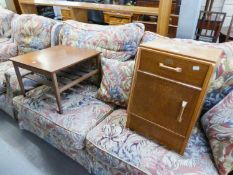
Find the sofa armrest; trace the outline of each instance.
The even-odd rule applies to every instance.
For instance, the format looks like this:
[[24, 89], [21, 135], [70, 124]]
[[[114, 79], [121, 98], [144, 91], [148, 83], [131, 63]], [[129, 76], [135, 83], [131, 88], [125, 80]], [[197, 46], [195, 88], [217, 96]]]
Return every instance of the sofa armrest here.
[[55, 24], [52, 29], [51, 34], [51, 46], [55, 46], [60, 44], [60, 40], [59, 35], [60, 37], [60, 32], [64, 24], [62, 22], [58, 22], [60, 23]]
[[14, 43], [13, 42], [11, 38], [9, 41], [7, 41], [0, 43], [0, 62], [4, 62], [8, 60], [9, 58], [14, 57], [18, 55], [18, 49], [16, 44]]

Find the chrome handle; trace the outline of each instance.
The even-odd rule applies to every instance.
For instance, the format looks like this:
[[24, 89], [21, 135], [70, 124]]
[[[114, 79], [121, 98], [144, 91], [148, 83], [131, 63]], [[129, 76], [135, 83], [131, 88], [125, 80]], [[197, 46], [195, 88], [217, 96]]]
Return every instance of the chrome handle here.
[[182, 122], [183, 118], [182, 119], [184, 111], [188, 103], [187, 101], [182, 101], [181, 109], [179, 114], [177, 118], [177, 120], [180, 124]]
[[182, 68], [178, 67], [176, 67], [176, 68], [165, 65], [163, 63], [159, 63], [159, 66], [163, 68], [171, 70], [177, 72], [182, 72]]

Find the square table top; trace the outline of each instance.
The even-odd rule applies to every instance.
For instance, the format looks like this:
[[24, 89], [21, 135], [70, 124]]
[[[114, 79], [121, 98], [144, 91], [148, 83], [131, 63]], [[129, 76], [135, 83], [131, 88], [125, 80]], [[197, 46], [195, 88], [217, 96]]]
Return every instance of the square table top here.
[[100, 52], [94, 50], [81, 48], [73, 48], [75, 47], [66, 46], [58, 45], [60, 46], [56, 46], [49, 48], [33, 52], [15, 57], [10, 59], [12, 61], [19, 64], [31, 67], [37, 69], [53, 73], [71, 66], [88, 59], [92, 57], [99, 56]]

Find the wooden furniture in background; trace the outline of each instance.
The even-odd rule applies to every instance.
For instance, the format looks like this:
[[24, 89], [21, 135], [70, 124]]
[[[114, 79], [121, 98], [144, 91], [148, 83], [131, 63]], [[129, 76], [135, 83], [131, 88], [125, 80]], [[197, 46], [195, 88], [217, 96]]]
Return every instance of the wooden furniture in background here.
[[222, 51], [212, 48], [205, 48], [166, 39], [161, 39], [154, 42], [147, 43], [141, 45], [137, 56], [136, 69], [134, 75], [128, 109], [127, 127], [164, 145], [176, 151], [181, 154], [183, 154], [189, 139], [192, 130], [199, 116], [211, 76], [214, 70], [215, 65]]
[[19, 0], [14, 0], [14, 3], [16, 11], [18, 14], [22, 14], [22, 12], [20, 7]]
[[[137, 6], [148, 7], [159, 7], [159, 4], [160, 0], [136, 0], [136, 4]], [[176, 14], [179, 15], [180, 6], [181, 4], [181, 0], [172, 0], [172, 8], [171, 12], [172, 14]]]
[[206, 0], [206, 2], [205, 6], [204, 11], [211, 11], [213, 7], [214, 1], [215, 0]]
[[223, 27], [220, 34], [219, 39], [219, 43], [230, 42], [228, 41], [233, 41], [233, 27], [230, 33], [228, 33], [230, 28], [228, 27]]
[[131, 13], [118, 13], [108, 12], [104, 12], [104, 19], [105, 23], [106, 23], [110, 25], [118, 25], [125, 24], [133, 22], [132, 21], [133, 14]]
[[159, 0], [136, 0], [136, 4], [137, 6], [152, 7], [158, 7], [159, 5]]
[[[164, 36], [166, 36], [168, 33], [168, 28], [170, 19], [172, 4], [172, 0], [160, 0], [159, 9], [159, 14], [160, 14], [162, 15], [158, 15], [157, 32], [158, 33]], [[168, 13], [164, 13], [162, 12], [168, 10], [166, 9], [170, 9], [170, 12]]]
[[66, 21], [64, 20], [68, 20], [72, 19], [71, 10], [67, 8], [63, 8], [65, 7], [61, 8], [61, 9], [62, 20]]
[[[61, 114], [63, 113], [60, 94], [66, 90], [71, 88], [81, 82], [99, 73], [100, 73], [100, 53], [94, 50], [86, 49], [82, 49], [65, 46], [56, 46], [50, 48], [30, 53], [12, 58], [11, 60], [13, 63], [22, 93], [25, 97], [25, 92], [21, 74], [20, 73], [19, 68], [28, 69], [26, 70], [32, 71], [32, 74], [37, 73], [45, 76], [49, 79], [46, 80], [44, 79], [39, 83], [45, 84], [51, 86], [54, 90], [57, 102], [59, 113]], [[97, 68], [80, 76], [74, 77], [64, 84], [64, 77], [60, 84], [57, 75], [58, 73], [63, 72], [66, 74], [66, 68], [71, 68], [71, 67], [89, 59], [95, 59]], [[26, 74], [24, 77], [31, 79], [30, 74]], [[69, 77], [65, 78], [69, 80]], [[50, 81], [47, 80], [52, 80]]]
[[51, 6], [66, 7], [70, 9], [71, 11], [72, 19], [75, 20], [82, 22], [88, 22], [88, 10], [98, 10], [106, 12], [125, 13], [130, 13], [134, 14], [139, 15], [158, 16], [158, 21], [157, 32], [162, 35], [167, 35], [168, 28], [168, 24], [170, 20], [170, 17], [172, 0], [160, 0], [159, 8], [150, 7], [128, 6], [121, 5], [101, 4], [100, 4], [80, 2], [60, 1], [52, 0], [46, 1], [48, 0], [19, 0], [21, 9], [23, 13], [32, 13], [37, 14], [36, 5]]
[[226, 38], [226, 42], [231, 41], [229, 40], [233, 40], [233, 15], [232, 17], [227, 33]]
[[201, 10], [199, 17], [198, 23], [196, 31], [196, 40], [198, 40], [210, 42], [217, 42], [218, 38], [219, 38], [220, 32], [226, 16], [226, 13], [220, 12], [202, 11]]
[[[171, 13], [169, 21], [168, 37], [175, 38], [178, 26], [179, 13], [181, 4], [181, 0], [172, 0], [172, 6]], [[145, 28], [147, 31], [156, 32], [157, 24], [157, 16], [137, 16], [136, 18], [135, 16], [133, 21], [137, 21], [143, 23], [145, 26]], [[137, 6], [152, 7], [158, 7], [160, 0], [137, 0], [136, 3]]]

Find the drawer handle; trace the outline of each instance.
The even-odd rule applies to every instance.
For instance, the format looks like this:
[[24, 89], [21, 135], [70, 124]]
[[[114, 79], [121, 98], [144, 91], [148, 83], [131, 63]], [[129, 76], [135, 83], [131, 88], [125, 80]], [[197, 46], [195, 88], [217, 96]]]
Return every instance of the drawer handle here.
[[183, 118], [182, 119], [184, 111], [188, 103], [187, 101], [182, 101], [181, 109], [179, 114], [177, 118], [177, 120], [180, 124], [182, 122]]
[[182, 72], [182, 68], [178, 67], [176, 67], [176, 68], [165, 65], [163, 63], [159, 63], [159, 66], [163, 68], [171, 70], [177, 72]]

